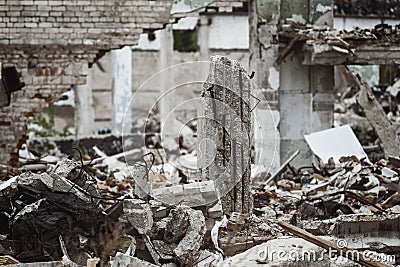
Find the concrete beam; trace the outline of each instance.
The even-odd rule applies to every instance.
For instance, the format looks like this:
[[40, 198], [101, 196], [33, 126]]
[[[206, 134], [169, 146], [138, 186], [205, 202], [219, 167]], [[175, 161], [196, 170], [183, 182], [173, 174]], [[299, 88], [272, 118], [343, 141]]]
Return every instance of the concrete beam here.
[[355, 47], [351, 51], [343, 48], [339, 50], [332, 45], [310, 41], [302, 48], [305, 52], [302, 64], [307, 65], [325, 65], [330, 66], [347, 64], [348, 65], [377, 65], [400, 64], [400, 48], [396, 46], [368, 45], [363, 45]]

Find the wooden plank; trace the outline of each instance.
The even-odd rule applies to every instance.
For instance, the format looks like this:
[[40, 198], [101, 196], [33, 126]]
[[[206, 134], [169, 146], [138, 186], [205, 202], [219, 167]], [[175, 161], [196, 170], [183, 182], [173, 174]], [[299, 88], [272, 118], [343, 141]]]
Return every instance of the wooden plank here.
[[261, 184], [266, 186], [278, 176], [283, 173], [292, 160], [300, 153], [300, 150], [297, 150], [291, 155], [290, 156], [281, 166], [278, 170], [277, 172], [276, 172], [269, 178], [264, 182]]

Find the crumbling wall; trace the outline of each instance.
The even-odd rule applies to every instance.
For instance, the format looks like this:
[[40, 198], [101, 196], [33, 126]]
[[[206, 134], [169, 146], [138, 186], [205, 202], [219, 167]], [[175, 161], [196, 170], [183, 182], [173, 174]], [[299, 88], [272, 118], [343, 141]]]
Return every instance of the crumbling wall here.
[[21, 73], [26, 86], [23, 90], [12, 95], [11, 106], [0, 109], [0, 161], [15, 164], [18, 159], [18, 147], [26, 140], [25, 129], [26, 118], [45, 108], [49, 102], [53, 101], [73, 85], [84, 84], [89, 66], [107, 51], [126, 45], [136, 45], [142, 30], [152, 30], [162, 28], [164, 23], [168, 23], [173, 0], [140, 0], [110, 0], [106, 1], [88, 0], [68, 1], [70, 0], [32, 0], [24, 1], [0, 1], [0, 59], [4, 66], [15, 65]]

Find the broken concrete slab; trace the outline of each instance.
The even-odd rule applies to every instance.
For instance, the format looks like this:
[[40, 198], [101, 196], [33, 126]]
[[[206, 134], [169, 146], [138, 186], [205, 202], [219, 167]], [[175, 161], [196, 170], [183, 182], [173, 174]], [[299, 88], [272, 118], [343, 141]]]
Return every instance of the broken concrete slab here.
[[223, 261], [223, 257], [222, 254], [218, 253], [212, 253], [211, 251], [207, 250], [202, 250], [200, 253], [198, 261], [199, 262], [195, 265], [198, 267], [206, 267], [217, 266], [218, 264], [219, 263]]
[[167, 223], [164, 236], [164, 241], [170, 243], [176, 243], [177, 247], [173, 250], [175, 255], [179, 260], [181, 264], [192, 264], [197, 261], [200, 248], [201, 247], [206, 230], [205, 219], [201, 211], [193, 209], [189, 207], [180, 205], [173, 209], [171, 211], [167, 219]]
[[367, 83], [359, 74], [355, 74], [357, 75], [353, 75], [353, 79], [359, 87], [360, 91], [357, 97], [357, 102], [361, 107], [364, 112], [366, 117], [371, 124], [379, 138], [381, 142], [386, 158], [390, 156], [399, 156], [400, 150], [400, 141], [396, 132], [396, 129], [389, 120], [386, 115], [381, 104], [377, 100], [374, 95], [372, 90]]
[[149, 203], [151, 207], [153, 213], [153, 217], [158, 219], [167, 217], [168, 213], [168, 208], [164, 206], [161, 202], [154, 200], [150, 200]]
[[366, 215], [358, 214], [356, 215], [343, 215], [338, 217], [331, 232], [336, 237], [346, 241], [348, 248], [355, 249], [373, 249], [382, 252], [394, 253], [395, 252], [400, 253], [400, 214], [370, 215]]
[[177, 205], [181, 204], [193, 207], [202, 206], [206, 205], [215, 201], [218, 199], [218, 193], [215, 187], [214, 181], [206, 181], [202, 182], [198, 182], [187, 184], [161, 188], [153, 189], [151, 195], [157, 200], [169, 205]]
[[227, 229], [231, 231], [241, 231], [245, 224], [245, 215], [237, 212], [233, 212], [231, 215], [227, 225]]
[[[79, 206], [81, 208], [90, 210], [99, 209], [95, 204], [89, 192], [65, 178], [55, 173], [47, 173], [35, 174], [26, 173], [13, 178], [0, 185], [0, 191], [4, 196], [13, 197], [20, 191], [36, 194], [45, 197], [49, 200], [53, 200], [63, 205], [70, 207], [75, 207]], [[2, 207], [1, 200], [0, 202], [0, 207]]]
[[59, 161], [53, 171], [53, 173], [61, 177], [65, 178], [78, 185], [88, 192], [91, 195], [95, 196], [99, 196], [96, 183], [84, 170], [85, 166], [80, 165], [76, 161], [68, 159], [69, 158], [65, 158]]
[[208, 208], [207, 212], [208, 218], [216, 219], [217, 218], [221, 218], [223, 215], [222, 204], [220, 200], [218, 200], [218, 202], [214, 205], [209, 208]]
[[168, 243], [162, 240], [155, 240], [153, 241], [154, 249], [160, 257], [160, 260], [162, 260], [162, 262], [173, 262], [175, 256], [173, 251], [177, 245]]
[[147, 234], [152, 229], [153, 223], [153, 214], [150, 205], [145, 202], [145, 201], [137, 199], [125, 199], [123, 202], [123, 213], [127, 216], [128, 220], [131, 224], [133, 226], [137, 229], [140, 234]]

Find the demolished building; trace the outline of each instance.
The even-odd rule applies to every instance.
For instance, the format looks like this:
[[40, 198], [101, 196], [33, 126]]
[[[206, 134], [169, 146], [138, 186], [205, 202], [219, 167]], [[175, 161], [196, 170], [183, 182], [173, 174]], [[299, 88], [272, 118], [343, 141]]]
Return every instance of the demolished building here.
[[[336, 65], [378, 64], [397, 63], [398, 26], [381, 24], [373, 29], [333, 30], [334, 12], [344, 14], [350, 8], [342, 1], [313, 1], [251, 0], [247, 1], [188, 1], [164, 1], [23, 1], [19, 4], [4, 4], [8, 28], [3, 65], [17, 67], [26, 85], [22, 90], [11, 93], [11, 105], [4, 108], [4, 137], [0, 182], [0, 265], [32, 266], [244, 266], [255, 264], [271, 266], [393, 266], [399, 263], [400, 162], [397, 129], [388, 113], [396, 110], [383, 105], [380, 97], [361, 75], [344, 71], [352, 86], [341, 99], [354, 98], [351, 102], [341, 102], [343, 110], [360, 113], [374, 130], [373, 143], [384, 153], [375, 161], [348, 125], [333, 128], [337, 99], [334, 89]], [[25, 119], [60, 97], [73, 86], [75, 94], [77, 134], [86, 139], [57, 138], [52, 149], [38, 137], [35, 145], [46, 148], [38, 154], [30, 145], [18, 151], [25, 138]], [[208, 31], [223, 20], [214, 14], [236, 13], [236, 20], [243, 21], [243, 12], [248, 12], [249, 49], [243, 46], [241, 51], [217, 50]], [[97, 111], [105, 106], [101, 93], [112, 95], [106, 118], [97, 118], [99, 124], [111, 126], [111, 132], [117, 136], [92, 137]], [[132, 65], [135, 52], [148, 61], [151, 53], [139, 54], [140, 47], [151, 47], [158, 38], [162, 41], [157, 57], [160, 63], [160, 71], [144, 61]], [[194, 56], [207, 61], [173, 66], [175, 45], [189, 54], [195, 45], [200, 50], [182, 57]], [[132, 86], [135, 66], [153, 73], [143, 83]], [[239, 56], [245, 61], [249, 51], [249, 67], [218, 52]], [[180, 117], [173, 113], [179, 107], [188, 108], [187, 115]], [[93, 86], [97, 76], [108, 72], [108, 77], [99, 80], [100, 87]], [[197, 26], [200, 40], [192, 41]], [[390, 84], [393, 92], [400, 90], [398, 85]], [[161, 100], [146, 96], [162, 94]], [[178, 88], [188, 91], [193, 94], [184, 95]]]

